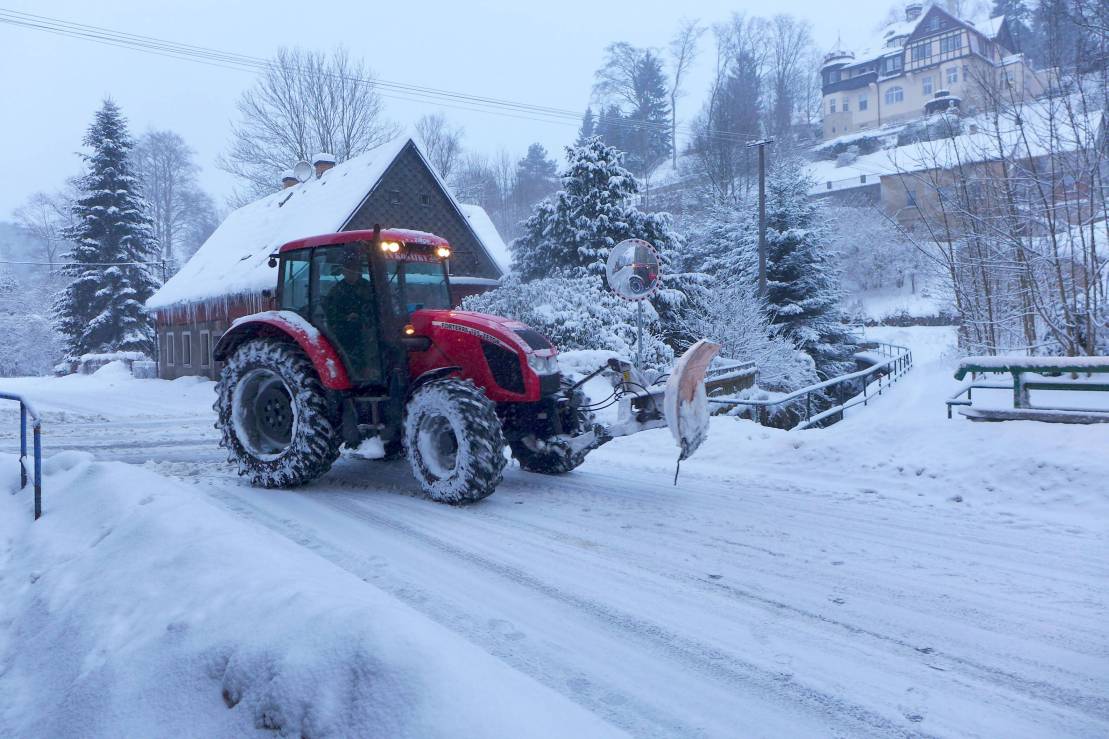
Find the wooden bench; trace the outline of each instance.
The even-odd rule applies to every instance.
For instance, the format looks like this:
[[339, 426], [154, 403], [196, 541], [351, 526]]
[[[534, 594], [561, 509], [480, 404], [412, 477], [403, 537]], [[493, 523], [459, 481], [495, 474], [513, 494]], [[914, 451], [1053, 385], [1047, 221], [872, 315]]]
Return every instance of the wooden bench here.
[[[1013, 410], [991, 410], [972, 408], [961, 409], [960, 414], [973, 420], [1012, 420], [1023, 419], [1070, 423], [1095, 423], [1109, 421], [1109, 409], [1065, 409], [1034, 406], [1030, 401], [1030, 390], [1052, 390], [1109, 392], [1109, 377], [1092, 379], [1094, 375], [1109, 375], [1109, 357], [987, 357], [968, 357], [961, 362], [955, 374], [955, 380], [964, 380], [969, 373], [972, 378], [957, 393], [947, 400], [948, 418], [953, 406], [972, 406], [972, 389], [1011, 389], [1013, 393]], [[978, 375], [1005, 373], [1012, 375], [1012, 385], [978, 379]], [[1073, 379], [1059, 379], [1067, 374]]]

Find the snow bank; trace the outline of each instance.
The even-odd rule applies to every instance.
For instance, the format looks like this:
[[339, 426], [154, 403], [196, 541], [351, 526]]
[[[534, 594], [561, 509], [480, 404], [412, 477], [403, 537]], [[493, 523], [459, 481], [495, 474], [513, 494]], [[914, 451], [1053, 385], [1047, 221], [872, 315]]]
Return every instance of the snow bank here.
[[29, 494], [9, 495], [17, 484], [15, 457], [0, 455], [0, 613], [0, 735], [28, 737], [85, 736], [262, 736], [459, 737], [615, 736], [619, 733], [593, 716], [361, 580], [275, 534], [206, 501], [193, 490], [144, 470], [119, 463], [99, 463], [79, 452], [63, 452], [45, 460], [45, 518], [32, 524]]
[[[878, 506], [910, 503], [924, 509], [938, 506], [973, 508], [1003, 517], [1016, 525], [1022, 520], [1088, 527], [1093, 521], [1109, 532], [1109, 468], [1109, 425], [1067, 425], [1025, 421], [974, 423], [960, 417], [947, 419], [944, 401], [962, 385], [952, 377], [957, 362], [954, 327], [868, 328], [867, 337], [909, 346], [914, 351], [914, 369], [867, 406], [851, 409], [844, 421], [824, 429], [784, 431], [729, 417], [712, 417], [708, 438], [692, 458], [682, 464], [682, 479], [734, 480], [739, 469], [743, 474], [795, 481], [798, 485], [820, 489], [828, 496], [871, 496]], [[670, 447], [669, 439], [652, 430], [605, 446], [605, 454], [626, 456], [645, 470], [661, 475], [673, 475], [673, 460], [659, 457], [658, 449]], [[974, 404], [983, 407], [1012, 407], [1012, 390], [974, 391]]]
[[[203, 378], [192, 376], [175, 380], [135, 379], [123, 362], [111, 362], [90, 375], [74, 374], [57, 377], [0, 378], [0, 390], [17, 393], [31, 400], [44, 413], [44, 422], [48, 425], [53, 422], [94, 418], [104, 420], [131, 418], [148, 418], [163, 419], [195, 415], [198, 409], [209, 410], [215, 399], [214, 384]], [[17, 413], [13, 408], [0, 404], [0, 423], [6, 414]], [[0, 428], [0, 435], [11, 427], [6, 425]]]

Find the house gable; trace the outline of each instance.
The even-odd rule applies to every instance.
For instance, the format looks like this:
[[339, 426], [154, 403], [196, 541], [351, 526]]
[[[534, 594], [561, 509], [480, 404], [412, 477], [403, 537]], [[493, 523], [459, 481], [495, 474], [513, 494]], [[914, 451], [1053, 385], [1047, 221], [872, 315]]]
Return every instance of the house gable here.
[[451, 274], [497, 279], [502, 276], [501, 271], [479, 240], [470, 224], [424, 159], [415, 145], [411, 141], [398, 155], [340, 230], [371, 230], [377, 223], [384, 227], [400, 227], [432, 232], [448, 240], [452, 248]]
[[915, 42], [946, 32], [967, 28], [965, 24], [947, 12], [937, 6], [931, 6], [909, 36], [904, 45], [906, 48]]

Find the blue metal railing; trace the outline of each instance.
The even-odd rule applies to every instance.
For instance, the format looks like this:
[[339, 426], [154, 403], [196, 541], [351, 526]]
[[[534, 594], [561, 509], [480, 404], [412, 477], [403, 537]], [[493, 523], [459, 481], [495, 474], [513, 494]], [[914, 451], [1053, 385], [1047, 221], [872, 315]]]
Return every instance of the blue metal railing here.
[[20, 465], [21, 489], [25, 489], [28, 481], [28, 476], [26, 467], [27, 447], [27, 421], [29, 415], [32, 419], [33, 445], [34, 499], [34, 519], [38, 520], [41, 516], [41, 418], [31, 405], [21, 396], [14, 394], [0, 392], [0, 399], [12, 400], [20, 403]]

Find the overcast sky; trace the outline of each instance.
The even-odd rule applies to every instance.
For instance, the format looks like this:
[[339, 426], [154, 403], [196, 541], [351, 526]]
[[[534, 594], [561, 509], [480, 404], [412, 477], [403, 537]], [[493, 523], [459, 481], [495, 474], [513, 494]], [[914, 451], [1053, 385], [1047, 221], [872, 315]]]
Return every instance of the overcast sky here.
[[[717, 23], [736, 11], [753, 14], [790, 13], [810, 21], [821, 49], [831, 48], [839, 35], [851, 47], [867, 41], [895, 2], [888, 0], [853, 0], [849, 3], [808, 0], [723, 2], [719, 0], [560, 0], [544, 3], [498, 0], [304, 1], [166, 0], [0, 0], [0, 7], [267, 58], [280, 46], [300, 45], [326, 50], [339, 43], [366, 59], [379, 78], [581, 111], [588, 103], [593, 74], [608, 42], [625, 40], [636, 45], [663, 47], [683, 15]], [[235, 182], [215, 167], [216, 158], [227, 147], [237, 96], [252, 83], [252, 74], [160, 57], [0, 24], [0, 221], [6, 218], [32, 191], [56, 189], [65, 178], [80, 171], [80, 140], [103, 96], [111, 95], [121, 106], [135, 136], [150, 128], [175, 129], [198, 153], [203, 185], [221, 202]], [[466, 148], [491, 153], [504, 146], [517, 157], [534, 140], [556, 153], [576, 135], [576, 125], [526, 120], [387, 99], [388, 115], [402, 124], [411, 124], [420, 114], [441, 109], [465, 130]], [[707, 85], [711, 38], [704, 37], [702, 61], [678, 114], [684, 118], [695, 113]]]

